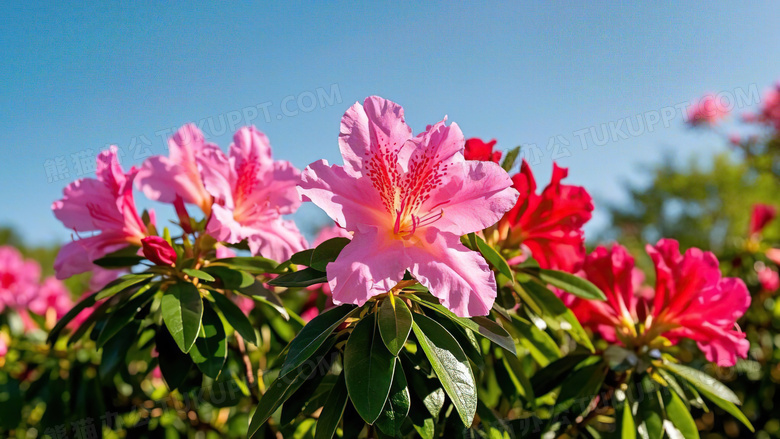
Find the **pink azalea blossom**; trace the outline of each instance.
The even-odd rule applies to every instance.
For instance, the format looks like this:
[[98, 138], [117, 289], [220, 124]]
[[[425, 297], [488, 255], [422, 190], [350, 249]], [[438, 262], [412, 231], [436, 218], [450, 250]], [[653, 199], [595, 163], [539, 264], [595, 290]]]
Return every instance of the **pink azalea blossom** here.
[[206, 153], [212, 164], [209, 168], [203, 168], [205, 186], [214, 197], [211, 218], [207, 226], [207, 232], [217, 239], [229, 243], [237, 243], [247, 239], [252, 254], [282, 261], [307, 247], [305, 240], [293, 222], [283, 219], [282, 215], [293, 214], [302, 202], [294, 189], [300, 178], [300, 172], [287, 161], [276, 161], [272, 159], [269, 141], [265, 135], [253, 127], [240, 128], [234, 136], [234, 141], [227, 156], [217, 148], [209, 148]]
[[769, 260], [773, 262], [777, 265], [780, 266], [780, 249], [775, 248], [771, 248], [766, 251], [766, 255]]
[[155, 156], [146, 160], [138, 172], [136, 184], [149, 199], [169, 203], [183, 202], [197, 205], [206, 215], [210, 213], [212, 197], [206, 190], [201, 175], [201, 167], [210, 166], [203, 151], [208, 148], [215, 148], [217, 146], [206, 142], [202, 132], [193, 124], [187, 124], [180, 128], [168, 142], [169, 157]]
[[712, 253], [693, 248], [681, 255], [677, 241], [664, 239], [655, 246], [647, 246], [647, 251], [656, 267], [656, 286], [652, 293], [638, 288], [634, 271], [634, 260], [624, 247], [616, 245], [609, 249], [598, 247], [587, 258], [583, 267], [584, 275], [604, 292], [607, 298], [604, 302], [574, 299], [571, 308], [580, 321], [602, 335], [606, 340], [635, 346], [653, 342], [660, 335], [675, 344], [685, 337], [694, 340], [708, 360], [723, 366], [735, 365], [737, 357], [745, 358], [750, 344], [736, 326], [736, 320], [744, 314], [750, 304], [751, 298], [745, 284], [738, 278], [722, 278], [716, 257]]
[[719, 121], [729, 114], [729, 110], [720, 101], [715, 95], [709, 94], [703, 97], [696, 103], [690, 106], [687, 113], [687, 122], [692, 126], [708, 125], [712, 126], [716, 125]]
[[761, 285], [763, 290], [767, 292], [773, 292], [780, 288], [780, 276], [777, 271], [774, 270], [762, 264], [756, 269], [759, 282]]
[[775, 207], [770, 205], [758, 203], [753, 206], [751, 214], [749, 229], [749, 236], [757, 236], [777, 215], [777, 211]]
[[780, 131], [780, 81], [776, 85], [765, 93], [763, 98], [761, 112], [759, 116], [758, 114], [757, 120], [773, 127], [775, 130]]
[[[320, 311], [317, 303], [321, 294], [325, 295], [325, 303], [323, 309], [324, 311], [334, 306], [332, 296], [332, 292], [328, 283], [313, 285], [306, 288], [311, 292], [308, 299], [301, 309], [300, 316], [306, 323], [318, 315]], [[318, 233], [313, 242], [313, 248], [332, 238], [343, 237], [351, 239], [353, 234], [335, 224], [334, 225], [323, 227]]]
[[28, 303], [28, 309], [36, 314], [44, 316], [51, 310], [58, 319], [62, 318], [73, 306], [73, 302], [70, 296], [70, 292], [61, 281], [53, 277], [48, 277], [43, 282], [32, 300]]
[[66, 187], [62, 199], [53, 203], [52, 209], [56, 217], [67, 227], [78, 233], [101, 232], [87, 237], [81, 237], [62, 247], [55, 261], [54, 267], [59, 280], [93, 269], [92, 261], [131, 244], [139, 246], [147, 233], [147, 228], [139, 216], [134, 203], [132, 182], [138, 170], [133, 167], [128, 173], [124, 173], [117, 159], [117, 147], [113, 146], [107, 151], [101, 152], [97, 158], [97, 179], [87, 178], [77, 180]]
[[447, 307], [459, 316], [485, 315], [491, 308], [496, 295], [496, 285], [493, 273], [481, 255], [466, 248], [460, 241], [460, 235], [479, 231], [493, 224], [513, 206], [518, 196], [507, 173], [494, 162], [465, 161], [463, 155], [465, 139], [457, 124], [445, 125], [446, 118], [415, 137], [405, 122], [402, 107], [390, 101], [374, 96], [352, 106], [342, 118], [339, 142], [344, 166], [331, 165], [323, 160], [311, 164], [303, 173], [299, 191], [306, 201], [312, 201], [354, 236], [335, 261], [326, 267], [334, 303], [364, 304], [371, 297], [387, 292], [401, 280], [407, 270]]
[[36, 261], [29, 259], [24, 259], [20, 252], [16, 248], [9, 246], [0, 246], [0, 313], [7, 307], [18, 309], [24, 308], [35, 295], [38, 289], [38, 283], [41, 273], [40, 265]]

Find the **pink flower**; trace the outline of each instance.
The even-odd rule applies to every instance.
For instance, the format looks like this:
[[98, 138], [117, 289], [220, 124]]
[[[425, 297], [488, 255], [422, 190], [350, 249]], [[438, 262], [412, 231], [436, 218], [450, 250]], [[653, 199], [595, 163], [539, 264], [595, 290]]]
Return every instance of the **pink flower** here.
[[0, 358], [4, 358], [8, 351], [8, 346], [5, 337], [4, 333], [0, 333]]
[[335, 261], [327, 266], [327, 275], [335, 304], [351, 303], [361, 305], [374, 296], [387, 292], [401, 280], [407, 270], [448, 308], [460, 316], [485, 315], [491, 308], [497, 293], [494, 275], [481, 255], [468, 249], [459, 242], [461, 235], [481, 230], [495, 223], [516, 201], [517, 195], [506, 172], [493, 162], [466, 161], [463, 156], [464, 137], [457, 124], [445, 125], [446, 119], [429, 127], [415, 138], [405, 123], [402, 106], [374, 95], [366, 99], [363, 106], [356, 102], [342, 118], [339, 142], [344, 166], [330, 165], [323, 160], [311, 164], [303, 173], [299, 191], [306, 201], [312, 201], [326, 212], [335, 222], [355, 235]]
[[203, 151], [208, 148], [217, 148], [216, 145], [207, 143], [201, 131], [193, 124], [187, 124], [180, 128], [168, 142], [169, 150], [169, 157], [155, 156], [147, 159], [139, 170], [136, 183], [138, 187], [149, 199], [169, 203], [176, 203], [178, 199], [186, 203], [197, 205], [207, 216], [210, 212], [213, 197], [206, 191], [201, 175], [200, 167], [209, 166]]
[[605, 293], [607, 300], [603, 302], [574, 299], [571, 308], [581, 322], [599, 333], [608, 341], [638, 346], [652, 342], [661, 335], [675, 345], [682, 338], [694, 339], [708, 360], [723, 366], [735, 365], [737, 357], [745, 358], [749, 347], [745, 334], [736, 329], [736, 321], [748, 309], [751, 299], [745, 284], [738, 278], [722, 278], [716, 257], [712, 253], [693, 248], [680, 255], [678, 241], [663, 239], [655, 246], [647, 246], [647, 250], [656, 268], [656, 285], [653, 293], [643, 292], [638, 287], [634, 273], [634, 260], [623, 247], [616, 245], [609, 249], [600, 246], [588, 256], [583, 267], [584, 275]]
[[351, 239], [353, 235], [345, 229], [335, 224], [333, 225], [324, 227], [319, 230], [317, 235], [314, 240], [312, 246], [313, 248], [332, 238], [343, 237]]
[[138, 214], [134, 202], [132, 190], [132, 183], [137, 171], [134, 167], [126, 175], [117, 161], [117, 146], [112, 146], [110, 150], [101, 152], [97, 158], [97, 179], [88, 178], [76, 180], [64, 189], [64, 198], [53, 203], [52, 208], [55, 215], [64, 225], [78, 233], [98, 231], [101, 233], [78, 239], [62, 247], [55, 261], [54, 265], [58, 280], [93, 269], [92, 261], [131, 244], [139, 246], [147, 233], [147, 229]]
[[722, 119], [729, 114], [729, 110], [721, 103], [715, 95], [709, 94], [701, 98], [699, 101], [688, 108], [687, 121], [691, 126], [707, 125], [711, 126], [715, 125]]
[[771, 126], [776, 130], [780, 131], [780, 81], [773, 88], [767, 91], [764, 95], [761, 112], [757, 119], [761, 122]]
[[158, 236], [149, 236], [142, 239], [142, 248], [144, 256], [150, 261], [157, 265], [172, 266], [174, 265], [177, 259], [177, 253], [166, 240]]
[[49, 277], [44, 280], [33, 299], [29, 302], [28, 307], [29, 310], [39, 315], [45, 316], [49, 310], [52, 310], [58, 319], [62, 318], [73, 306], [73, 302], [70, 296], [70, 292], [61, 281], [53, 277]]
[[[499, 222], [494, 228], [503, 248], [511, 250], [526, 246], [542, 268], [574, 272], [578, 270], [585, 256], [583, 225], [590, 219], [593, 208], [592, 198], [583, 187], [563, 184], [561, 182], [568, 174], [568, 170], [554, 163], [551, 181], [540, 194], [536, 193], [537, 186], [531, 168], [524, 159], [520, 171], [512, 177], [513, 187], [519, 191], [520, 196], [516, 204]], [[490, 232], [486, 232], [486, 236], [490, 237]]]
[[777, 265], [780, 266], [780, 249], [775, 248], [771, 248], [766, 251], [766, 254], [767, 258]]
[[212, 166], [203, 169], [205, 186], [214, 197], [212, 216], [207, 225], [207, 232], [220, 241], [235, 243], [247, 239], [252, 254], [282, 261], [287, 260], [292, 254], [308, 247], [305, 240], [293, 222], [283, 219], [282, 215], [293, 214], [302, 203], [294, 188], [300, 179], [300, 172], [287, 161], [273, 161], [271, 154], [271, 148], [267, 137], [254, 127], [243, 127], [234, 136], [234, 143], [230, 146], [229, 157], [217, 148], [211, 148], [206, 151]]
[[769, 223], [776, 217], [777, 211], [775, 207], [770, 205], [758, 203], [753, 205], [750, 221], [749, 232], [749, 236], [757, 236], [766, 226]]
[[780, 288], [780, 276], [777, 271], [774, 270], [762, 264], [757, 270], [758, 279], [764, 291], [769, 292], [773, 292]]
[[29, 259], [24, 259], [20, 252], [16, 248], [9, 246], [0, 246], [0, 313], [7, 307], [13, 308], [18, 310], [24, 308], [30, 300], [32, 300], [38, 289], [38, 283], [41, 273], [40, 265], [36, 261]]
[[480, 139], [476, 138], [471, 138], [466, 140], [465, 147], [464, 156], [466, 160], [491, 161], [497, 163], [501, 161], [502, 151], [493, 151], [494, 147], [497, 142], [495, 139], [486, 143]]

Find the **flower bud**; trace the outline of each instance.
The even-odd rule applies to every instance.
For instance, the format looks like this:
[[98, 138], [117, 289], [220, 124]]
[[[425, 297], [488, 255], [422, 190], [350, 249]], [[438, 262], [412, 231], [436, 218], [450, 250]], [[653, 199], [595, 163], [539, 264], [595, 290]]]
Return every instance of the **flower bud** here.
[[143, 253], [146, 258], [157, 265], [162, 265], [173, 266], [177, 259], [177, 254], [170, 244], [162, 238], [157, 236], [148, 236], [141, 240], [143, 249]]

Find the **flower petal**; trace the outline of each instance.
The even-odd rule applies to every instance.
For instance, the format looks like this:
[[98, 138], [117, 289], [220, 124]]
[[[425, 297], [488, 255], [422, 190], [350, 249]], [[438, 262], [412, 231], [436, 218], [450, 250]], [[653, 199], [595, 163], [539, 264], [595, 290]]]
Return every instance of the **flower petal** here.
[[251, 234], [247, 237], [250, 250], [253, 255], [260, 255], [280, 262], [288, 260], [295, 253], [303, 250], [308, 247], [305, 239], [298, 229], [293, 221], [280, 219], [271, 221], [258, 223], [253, 229]]

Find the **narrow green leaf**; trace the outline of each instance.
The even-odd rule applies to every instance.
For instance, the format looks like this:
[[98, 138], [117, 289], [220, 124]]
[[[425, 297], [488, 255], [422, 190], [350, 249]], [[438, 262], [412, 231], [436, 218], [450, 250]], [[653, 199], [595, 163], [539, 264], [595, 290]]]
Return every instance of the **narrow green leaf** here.
[[87, 308], [95, 305], [96, 301], [97, 291], [83, 299], [67, 312], [55, 325], [50, 332], [47, 338], [47, 343], [53, 344], [57, 339], [62, 331], [66, 326], [69, 323], [82, 311]]
[[308, 323], [302, 329], [289, 345], [289, 351], [279, 374], [284, 375], [290, 371], [298, 367], [316, 352], [333, 331], [349, 317], [359, 310], [359, 308], [351, 305], [343, 305], [328, 310], [317, 316]]
[[213, 264], [203, 268], [206, 273], [220, 280], [222, 284], [223, 289], [231, 290], [235, 290], [246, 287], [253, 284], [256, 281], [254, 277], [244, 271], [238, 270], [230, 267]]
[[598, 393], [605, 378], [607, 370], [607, 365], [600, 361], [584, 366], [576, 370], [565, 378], [561, 384], [561, 390], [556, 400], [555, 407], [555, 413], [562, 413], [571, 409], [575, 417], [581, 414], [587, 409], [590, 402]]
[[558, 387], [566, 376], [578, 365], [590, 357], [588, 354], [583, 354], [573, 353], [552, 362], [535, 373], [531, 378], [531, 382], [535, 396], [539, 397], [548, 393]]
[[507, 152], [503, 161], [501, 165], [504, 170], [508, 172], [511, 170], [520, 152], [521, 148], [522, 147], [518, 146]]
[[382, 303], [378, 312], [377, 321], [382, 339], [389, 351], [396, 357], [405, 344], [412, 327], [413, 317], [411, 312], [407, 305], [395, 295], [389, 295]]
[[[569, 333], [575, 341], [593, 352], [594, 348], [589, 336], [573, 313], [554, 293], [544, 286], [535, 282], [522, 283], [521, 287], [540, 308], [542, 317], [552, 327], [556, 329], [562, 329]], [[562, 324], [564, 321], [567, 325]]]
[[[677, 394], [672, 391], [664, 392], [664, 402], [667, 418], [685, 439], [698, 439], [700, 436], [694, 420], [688, 408]], [[670, 437], [672, 436], [670, 431]]]
[[218, 292], [211, 292], [211, 296], [214, 300], [216, 306], [222, 313], [226, 320], [241, 336], [245, 340], [255, 345], [258, 344], [256, 333], [251, 323], [247, 317], [234, 302], [224, 295]]
[[344, 373], [349, 396], [360, 416], [369, 424], [373, 424], [380, 415], [390, 392], [395, 366], [395, 358], [387, 349], [381, 339], [375, 320], [375, 315], [369, 315], [358, 322], [347, 342], [344, 354]]
[[400, 359], [396, 359], [396, 363], [395, 372], [390, 392], [383, 411], [375, 424], [382, 432], [388, 435], [396, 437], [400, 435], [401, 427], [409, 413], [410, 407], [410, 394], [404, 372], [400, 363]]
[[296, 253], [291, 256], [290, 261], [294, 264], [298, 265], [311, 266], [311, 262], [312, 256], [314, 249], [307, 249]]
[[265, 304], [275, 309], [286, 320], [290, 320], [290, 314], [279, 296], [274, 292], [268, 289], [259, 281], [256, 281], [252, 284], [237, 291], [241, 294], [249, 296], [254, 300]]
[[561, 357], [561, 352], [556, 342], [544, 331], [535, 326], [532, 322], [516, 316], [512, 316], [512, 320], [513, 326], [519, 334], [519, 343], [529, 350], [534, 359], [543, 367], [548, 365], [552, 361]]
[[473, 374], [466, 356], [462, 349], [452, 335], [438, 323], [424, 315], [418, 313], [413, 324], [413, 330], [419, 344], [431, 364], [443, 387], [459, 414], [464, 425], [468, 426], [472, 424], [477, 404], [477, 391]]
[[144, 273], [140, 274], [129, 274], [121, 277], [111, 282], [98, 292], [95, 300], [98, 301], [114, 295], [136, 285], [149, 282], [156, 274], [150, 273]]
[[325, 273], [311, 268], [305, 268], [305, 269], [284, 274], [281, 275], [276, 278], [269, 281], [270, 285], [286, 287], [304, 287], [316, 284], [327, 282], [327, 278]]
[[203, 305], [199, 291], [192, 283], [182, 282], [171, 285], [162, 297], [161, 306], [163, 319], [171, 335], [182, 352], [188, 353], [195, 341], [200, 331]]
[[321, 413], [318, 419], [314, 439], [329, 439], [333, 438], [343, 415], [347, 403], [348, 397], [344, 373], [342, 372], [339, 376], [324, 405]]
[[507, 262], [499, 252], [485, 242], [482, 238], [475, 234], [475, 240], [479, 251], [483, 256], [491, 265], [499, 270], [499, 272], [514, 282], [514, 275]]
[[137, 254], [140, 247], [131, 245], [122, 249], [115, 251], [93, 261], [94, 264], [104, 268], [121, 268], [132, 267], [138, 264], [146, 258]]
[[522, 365], [516, 356], [508, 355], [503, 355], [503, 361], [507, 369], [510, 373], [512, 377], [519, 394], [528, 402], [533, 406], [535, 403], [535, 396], [533, 392], [533, 386], [523, 370]]
[[[639, 401], [637, 416], [640, 422], [638, 428], [641, 435], [646, 438], [651, 439], [662, 439], [664, 433], [663, 420], [658, 393], [654, 390], [650, 391], [651, 387], [645, 387], [646, 391], [645, 397]], [[643, 381], [647, 381], [647, 375]]]
[[630, 404], [627, 398], [623, 404], [623, 412], [621, 418], [621, 439], [636, 439], [636, 427], [634, 419], [632, 413]]
[[325, 272], [327, 264], [336, 260], [337, 257], [344, 247], [350, 242], [350, 238], [340, 237], [336, 237], [325, 241], [315, 248], [312, 253], [310, 267], [321, 272]]
[[602, 291], [592, 283], [587, 280], [569, 273], [554, 270], [540, 269], [539, 276], [542, 281], [582, 298], [593, 300], [604, 300], [607, 298]]
[[225, 266], [234, 270], [250, 272], [250, 273], [259, 274], [273, 272], [279, 265], [277, 262], [269, 259], [257, 256], [253, 257], [237, 257], [220, 259], [212, 263], [210, 266]]
[[110, 314], [98, 337], [97, 342], [98, 347], [102, 347], [106, 342], [118, 333], [121, 329], [132, 321], [140, 310], [150, 301], [157, 289], [151, 289], [121, 306]]
[[217, 280], [213, 276], [201, 270], [190, 268], [185, 268], [181, 270], [181, 271], [191, 277], [199, 279], [210, 282]]

